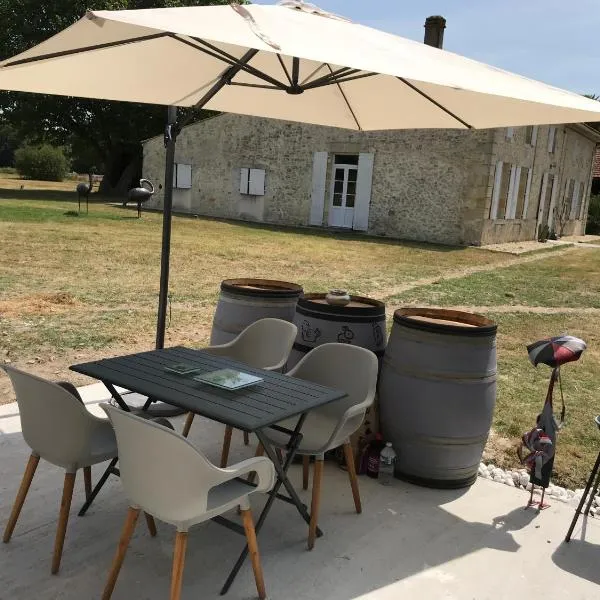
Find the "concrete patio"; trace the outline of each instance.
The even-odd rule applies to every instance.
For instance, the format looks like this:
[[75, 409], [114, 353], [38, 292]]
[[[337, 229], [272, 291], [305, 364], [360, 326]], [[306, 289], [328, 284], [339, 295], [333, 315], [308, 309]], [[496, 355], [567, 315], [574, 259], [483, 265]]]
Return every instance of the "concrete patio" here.
[[[600, 598], [600, 521], [581, 519], [570, 544], [562, 543], [574, 509], [557, 501], [547, 511], [524, 510], [526, 493], [481, 478], [470, 490], [448, 491], [423, 489], [396, 480], [390, 487], [361, 476], [363, 515], [355, 515], [346, 473], [327, 462], [325, 470], [320, 524], [325, 533], [311, 553], [306, 550], [307, 528], [293, 507], [277, 501], [259, 537], [268, 595], [273, 600], [292, 600], [490, 599], [494, 600], [541, 597], [545, 600]], [[59, 576], [50, 576], [50, 562], [62, 487], [62, 472], [46, 463], [40, 464], [11, 542], [0, 546], [0, 598], [14, 600], [88, 600], [99, 598], [120, 533], [127, 506], [118, 478], [112, 476], [85, 518], [75, 516], [83, 501], [83, 477], [79, 473]], [[158, 537], [153, 540], [140, 520], [112, 598], [136, 600], [168, 598], [174, 530], [158, 522]], [[195, 529], [190, 533], [182, 598], [218, 598], [219, 590], [243, 546], [243, 538], [211, 522]], [[30, 451], [22, 439], [16, 403], [0, 406], [0, 526], [4, 527]], [[219, 456], [223, 430], [221, 425], [196, 417], [190, 438], [215, 462]], [[246, 563], [226, 598], [237, 600], [257, 597], [250, 566]], [[107, 394], [99, 383], [80, 390], [91, 411], [99, 415], [98, 401]], [[241, 434], [234, 433], [230, 462], [250, 456], [255, 447], [243, 447]], [[300, 484], [300, 469], [293, 466], [292, 480]], [[181, 417], [173, 420], [178, 431], [184, 423]], [[300, 492], [309, 504], [309, 492]], [[94, 469], [95, 480], [103, 466]]]

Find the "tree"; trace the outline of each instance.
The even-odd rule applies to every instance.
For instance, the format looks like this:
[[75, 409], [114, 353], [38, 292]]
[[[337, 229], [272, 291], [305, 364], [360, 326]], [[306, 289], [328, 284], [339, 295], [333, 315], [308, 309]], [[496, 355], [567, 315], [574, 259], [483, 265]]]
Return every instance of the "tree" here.
[[[141, 141], [162, 131], [165, 122], [166, 108], [160, 106], [11, 92], [0, 92], [0, 124], [9, 124], [19, 137], [33, 144], [48, 143], [59, 146], [70, 146], [75, 165], [82, 170], [87, 170], [93, 164], [101, 168], [105, 175], [100, 191], [106, 194], [124, 194], [141, 176]], [[0, 60], [4, 60], [48, 38], [76, 21], [86, 12], [90, 0], [0, 0]], [[217, 4], [228, 4], [230, 0], [93, 0], [94, 10], [108, 10]], [[183, 111], [183, 118], [196, 120], [214, 113], [192, 109]], [[73, 73], [74, 77], [94, 77], [93, 73]]]

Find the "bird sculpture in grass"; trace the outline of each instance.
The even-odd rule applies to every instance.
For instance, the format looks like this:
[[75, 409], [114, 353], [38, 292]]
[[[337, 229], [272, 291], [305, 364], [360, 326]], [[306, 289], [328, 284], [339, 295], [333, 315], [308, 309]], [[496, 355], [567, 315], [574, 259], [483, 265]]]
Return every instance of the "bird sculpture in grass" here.
[[92, 190], [93, 184], [93, 173], [90, 171], [88, 174], [89, 179], [89, 183], [81, 182], [76, 186], [76, 191], [78, 195], [78, 212], [81, 212], [81, 202], [82, 196], [86, 201], [86, 213], [90, 212], [89, 211], [89, 196]]
[[136, 187], [129, 190], [128, 195], [128, 201], [133, 201], [137, 203], [138, 213], [138, 218], [141, 218], [141, 210], [142, 204], [146, 202], [151, 198], [155, 191], [152, 182], [146, 179], [140, 179], [139, 183], [139, 187]]

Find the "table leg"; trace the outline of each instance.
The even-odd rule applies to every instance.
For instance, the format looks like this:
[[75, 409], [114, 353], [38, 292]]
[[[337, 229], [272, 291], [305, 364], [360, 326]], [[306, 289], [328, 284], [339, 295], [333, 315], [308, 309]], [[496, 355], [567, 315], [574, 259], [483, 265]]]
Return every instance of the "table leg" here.
[[116, 456], [109, 464], [109, 465], [101, 477], [92, 491], [89, 497], [83, 506], [79, 511], [78, 516], [84, 516], [86, 512], [103, 486], [106, 482], [110, 474], [118, 474], [118, 471], [115, 466], [118, 460]]
[[[300, 418], [290, 437], [285, 463], [280, 463], [274, 450], [260, 431], [255, 432], [267, 455], [273, 463], [277, 474], [277, 480], [261, 513], [255, 527], [257, 535], [264, 523], [278, 492], [282, 485], [286, 488], [293, 503], [305, 521], [310, 525], [310, 515], [287, 477], [287, 472], [293, 460], [302, 438], [300, 431], [307, 416], [305, 412]], [[246, 545], [222, 588], [220, 594], [225, 595], [229, 589], [248, 555], [249, 549]], [[317, 535], [322, 536], [321, 530], [317, 529]]]
[[117, 403], [123, 410], [127, 412], [131, 412], [131, 410], [120, 394], [116, 390], [113, 384], [105, 381], [103, 383]]
[[[600, 451], [599, 453], [589, 478], [583, 495], [580, 501], [565, 538], [565, 542], [569, 542], [572, 534], [592, 486], [596, 477], [600, 480]], [[593, 495], [590, 497], [593, 499]]]

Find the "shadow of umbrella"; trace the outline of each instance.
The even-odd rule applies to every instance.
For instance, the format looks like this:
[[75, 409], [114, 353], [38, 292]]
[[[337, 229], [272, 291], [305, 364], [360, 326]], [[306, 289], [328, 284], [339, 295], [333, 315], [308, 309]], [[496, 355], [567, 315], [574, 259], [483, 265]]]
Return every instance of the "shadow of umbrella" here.
[[552, 555], [552, 560], [556, 566], [564, 570], [598, 585], [600, 585], [600, 545], [591, 543], [580, 539], [572, 539], [569, 543], [563, 542]]

